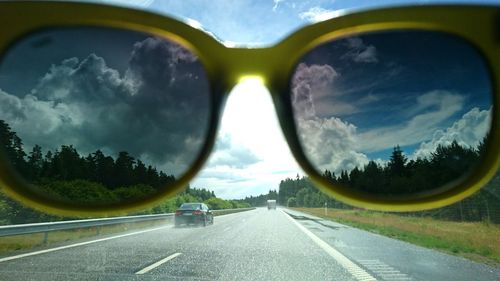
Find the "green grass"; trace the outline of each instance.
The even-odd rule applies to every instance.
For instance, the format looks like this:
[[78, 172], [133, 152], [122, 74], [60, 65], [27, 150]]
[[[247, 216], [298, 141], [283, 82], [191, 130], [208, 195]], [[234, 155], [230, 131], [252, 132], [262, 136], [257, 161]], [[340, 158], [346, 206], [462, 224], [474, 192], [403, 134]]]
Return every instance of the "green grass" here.
[[15, 251], [26, 250], [43, 247], [48, 247], [61, 244], [65, 242], [94, 237], [100, 235], [108, 235], [133, 230], [147, 228], [166, 224], [164, 221], [157, 222], [141, 222], [129, 224], [130, 223], [100, 227], [99, 230], [95, 227], [70, 230], [48, 232], [47, 240], [45, 243], [45, 234], [41, 233], [22, 235], [3, 237], [0, 240], [0, 255], [5, 255]]
[[461, 256], [496, 267], [500, 267], [500, 226], [493, 224], [481, 222], [459, 222], [441, 221], [425, 217], [410, 217], [387, 213], [355, 210], [341, 210], [329, 209], [328, 214], [325, 216], [323, 208], [297, 208], [297, 210], [344, 224], [375, 233], [421, 246], [442, 251], [448, 253]]

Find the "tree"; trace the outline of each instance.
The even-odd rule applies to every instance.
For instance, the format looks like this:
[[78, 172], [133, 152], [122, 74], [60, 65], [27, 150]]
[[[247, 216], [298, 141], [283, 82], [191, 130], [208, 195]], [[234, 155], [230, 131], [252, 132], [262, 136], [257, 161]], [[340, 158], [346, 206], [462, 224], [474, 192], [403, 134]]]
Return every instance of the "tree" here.
[[216, 210], [223, 209], [228, 209], [232, 208], [232, 204], [228, 201], [218, 198], [213, 197], [203, 202], [208, 205], [210, 209]]
[[114, 190], [113, 191], [113, 192], [117, 197], [120, 201], [132, 201], [146, 197], [150, 195], [155, 191], [151, 186], [143, 184], [136, 184], [138, 185], [134, 185], [125, 187], [120, 187]]
[[328, 170], [325, 170], [324, 174], [323, 172], [323, 177], [329, 181], [330, 183], [335, 184], [337, 181], [337, 177], [336, 179], [335, 173]]
[[26, 176], [27, 172], [27, 164], [24, 158], [26, 155], [23, 149], [23, 144], [21, 139], [17, 136], [16, 132], [13, 132], [8, 124], [4, 121], [0, 119], [0, 149], [4, 152], [6, 157], [11, 163], [14, 169], [15, 169], [22, 175]]
[[363, 172], [361, 172], [357, 181], [357, 188], [363, 191], [377, 193], [386, 185], [384, 181], [383, 169], [374, 161], [371, 161], [364, 167]]
[[338, 180], [338, 184], [339, 183], [343, 185], [349, 186], [350, 182], [350, 181], [347, 171], [342, 171], [340, 176]]
[[357, 168], [359, 167], [356, 167], [350, 172], [349, 177], [349, 186], [356, 188], [359, 188], [359, 182], [361, 175], [362, 177], [362, 172]]
[[296, 202], [298, 207], [302, 207], [305, 206], [306, 202], [305, 203], [306, 196], [308, 193], [307, 189], [305, 188], [301, 188], [296, 194]]
[[118, 187], [129, 186], [133, 184], [134, 179], [134, 175], [133, 171], [134, 169], [135, 159], [128, 154], [128, 152], [120, 151], [114, 165], [114, 181], [113, 186]]
[[134, 181], [133, 179], [134, 184], [144, 183], [147, 182], [147, 170], [146, 166], [141, 160], [137, 160], [136, 162], [136, 166], [135, 166], [133, 171], [134, 177]]
[[39, 145], [35, 145], [32, 150], [29, 154], [28, 159], [29, 177], [31, 180], [35, 180], [39, 178], [41, 175], [44, 163], [43, 155], [42, 153], [42, 149]]
[[115, 187], [113, 178], [114, 174], [114, 162], [113, 158], [109, 156], [105, 156], [100, 150], [93, 153], [93, 158], [95, 162], [96, 172], [95, 170], [96, 177], [96, 181], [105, 185], [106, 187], [111, 188]]
[[405, 175], [405, 171], [407, 159], [400, 147], [397, 145], [393, 150], [392, 154], [389, 161], [387, 165], [390, 177], [399, 176], [403, 176]]
[[436, 151], [432, 153], [431, 166], [433, 171], [433, 175], [435, 187], [440, 186], [449, 182], [460, 178], [472, 168], [478, 161], [478, 157], [475, 149], [462, 147], [454, 140], [449, 146], [439, 145], [436, 149]]
[[147, 169], [147, 184], [148, 184], [156, 188], [157, 187], [159, 186], [158, 175], [159, 177], [157, 170], [150, 165], [149, 165]]
[[278, 192], [275, 190], [270, 190], [267, 197], [268, 200], [278, 200]]
[[64, 180], [85, 179], [85, 161], [81, 158], [79, 154], [76, 150], [72, 145], [62, 145], [60, 152], [54, 153], [52, 160], [52, 172], [51, 177], [55, 179]]

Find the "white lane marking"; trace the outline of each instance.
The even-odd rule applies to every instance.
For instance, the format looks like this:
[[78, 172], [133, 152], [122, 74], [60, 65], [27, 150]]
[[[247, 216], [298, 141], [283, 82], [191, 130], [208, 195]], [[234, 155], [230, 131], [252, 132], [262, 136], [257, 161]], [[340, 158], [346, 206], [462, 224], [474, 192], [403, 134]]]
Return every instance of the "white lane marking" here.
[[146, 273], [163, 264], [173, 259], [182, 254], [183, 253], [175, 253], [145, 268], [135, 273], [137, 275], [141, 275]]
[[134, 232], [115, 236], [99, 239], [69, 245], [43, 250], [27, 253], [8, 257], [2, 258], [0, 258], [0, 263], [3, 262], [22, 258], [51, 252], [70, 248], [86, 245], [99, 242], [115, 239], [144, 233], [162, 229], [166, 228], [170, 228], [173, 226], [169, 225], [167, 226], [166, 226], [150, 229]]
[[299, 223], [286, 213], [282, 211], [289, 220], [291, 221], [310, 238], [319, 246], [332, 257], [342, 266], [358, 280], [361, 281], [376, 281], [378, 280], [363, 269], [343, 255], [330, 245], [319, 238], [306, 228]]
[[226, 232], [230, 230], [231, 228], [232, 227], [227, 227], [222, 231], [225, 232]]
[[379, 276], [384, 280], [391, 281], [410, 281], [413, 279], [406, 274], [401, 272], [398, 270], [384, 263], [379, 260], [359, 260], [358, 262]]

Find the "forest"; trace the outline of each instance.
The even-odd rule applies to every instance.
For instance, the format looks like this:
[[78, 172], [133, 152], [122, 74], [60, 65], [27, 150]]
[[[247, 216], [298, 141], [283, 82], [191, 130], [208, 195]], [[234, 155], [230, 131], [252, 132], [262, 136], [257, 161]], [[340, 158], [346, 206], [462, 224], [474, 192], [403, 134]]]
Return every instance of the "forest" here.
[[[447, 146], [440, 146], [426, 159], [408, 160], [398, 145], [394, 149], [388, 162], [384, 165], [371, 161], [361, 169], [356, 168], [350, 171], [343, 171], [337, 176], [329, 170], [324, 171], [323, 176], [334, 184], [338, 184], [362, 191], [390, 196], [395, 194], [412, 193], [433, 189], [453, 180], [458, 179], [467, 173], [480, 158], [484, 149], [484, 141], [476, 148], [470, 148], [462, 147], [455, 141]], [[500, 186], [500, 175], [498, 174], [484, 187], [478, 192], [468, 198], [446, 207], [428, 211], [406, 213], [406, 215], [419, 216], [431, 216], [440, 219], [458, 221], [486, 221], [494, 223], [500, 223], [500, 196], [498, 187]], [[302, 177], [298, 176], [294, 179], [288, 178], [280, 181], [278, 201], [281, 205], [291, 207], [324, 207], [325, 203], [331, 208], [350, 209], [354, 208], [325, 195], [315, 187], [308, 177]]]
[[[48, 150], [44, 155], [42, 146], [35, 145], [29, 153], [25, 152], [22, 140], [10, 127], [5, 121], [0, 120], [0, 153], [4, 154], [13, 168], [28, 182], [37, 186], [43, 194], [47, 194], [49, 197], [67, 201], [77, 204], [91, 203], [96, 204], [106, 204], [140, 198], [153, 194], [160, 188], [176, 180], [174, 176], [158, 170], [150, 165], [146, 166], [140, 159], [136, 159], [125, 151], [120, 151], [115, 159], [99, 150], [82, 157], [79, 152], [71, 145], [63, 145], [55, 151]], [[185, 202], [204, 202], [212, 209], [222, 209], [248, 207], [249, 204], [217, 198], [214, 192], [203, 188], [199, 189], [187, 186], [182, 192], [149, 210], [145, 210], [140, 214], [173, 212], [181, 204]], [[46, 214], [40, 212], [24, 206], [0, 193], [0, 224], [10, 224], [69, 219]]]
[[235, 200], [236, 201], [241, 203], [248, 204], [253, 207], [262, 207], [267, 205], [267, 200], [278, 200], [278, 192], [275, 190], [270, 189], [267, 194], [263, 194], [256, 196], [248, 196], [243, 199]]

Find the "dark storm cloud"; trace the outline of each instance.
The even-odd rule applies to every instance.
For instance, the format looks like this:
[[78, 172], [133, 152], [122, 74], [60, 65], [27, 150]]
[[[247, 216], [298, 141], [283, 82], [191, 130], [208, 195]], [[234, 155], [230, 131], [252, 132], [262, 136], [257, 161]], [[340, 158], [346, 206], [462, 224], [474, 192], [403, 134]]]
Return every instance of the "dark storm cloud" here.
[[39, 81], [37, 86], [28, 95], [10, 95], [4, 91], [0, 91], [0, 119], [5, 119], [18, 133], [28, 146], [39, 144], [46, 148], [54, 149], [63, 144], [73, 144], [80, 152], [87, 153], [100, 149], [113, 154], [123, 150], [171, 173], [181, 174], [198, 154], [207, 130], [209, 107], [208, 86], [201, 66], [193, 55], [178, 45], [158, 38], [148, 38], [135, 44], [129, 59], [129, 67], [122, 73], [108, 66], [105, 58], [92, 53], [82, 60], [75, 57], [66, 59], [51, 68]]
[[[189, 78], [197, 73], [182, 70], [190, 68], [190, 63], [197, 61], [197, 58], [187, 50], [176, 44], [170, 44], [159, 38], [148, 38], [143, 41], [135, 43], [130, 62], [130, 70], [135, 74], [141, 76], [143, 82], [150, 86], [163, 87], [165, 82], [172, 84], [177, 79]], [[192, 71], [195, 69], [189, 69]]]

